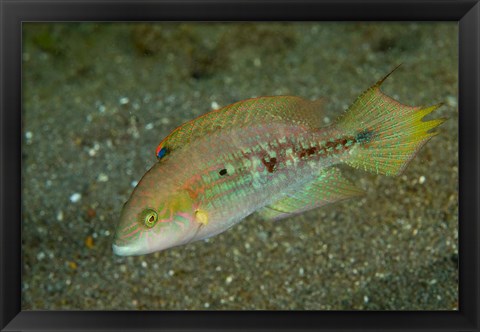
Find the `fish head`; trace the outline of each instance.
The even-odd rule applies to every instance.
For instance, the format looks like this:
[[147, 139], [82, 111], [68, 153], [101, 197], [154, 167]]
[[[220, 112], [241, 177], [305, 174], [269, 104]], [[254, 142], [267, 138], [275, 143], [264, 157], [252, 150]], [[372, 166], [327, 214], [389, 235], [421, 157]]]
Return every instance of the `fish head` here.
[[199, 224], [195, 220], [195, 203], [190, 194], [185, 190], [177, 191], [167, 195], [158, 194], [152, 195], [150, 190], [143, 185], [142, 180], [137, 186], [129, 199], [125, 204], [122, 210], [121, 216], [115, 234], [114, 242], [112, 247], [115, 254], [121, 256], [141, 255], [163, 250], [172, 247], [188, 243], [192, 241], [199, 229]]

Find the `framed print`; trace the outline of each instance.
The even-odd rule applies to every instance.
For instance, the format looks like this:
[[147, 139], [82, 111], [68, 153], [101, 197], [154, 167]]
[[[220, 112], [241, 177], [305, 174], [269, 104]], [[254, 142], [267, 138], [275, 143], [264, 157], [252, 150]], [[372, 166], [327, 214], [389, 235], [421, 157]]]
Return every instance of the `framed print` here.
[[477, 1], [381, 2], [270, 1], [191, 2], [38, 1], [34, 2], [2, 1], [1, 226], [1, 331], [70, 330], [368, 330], [478, 330], [478, 217], [479, 5]]

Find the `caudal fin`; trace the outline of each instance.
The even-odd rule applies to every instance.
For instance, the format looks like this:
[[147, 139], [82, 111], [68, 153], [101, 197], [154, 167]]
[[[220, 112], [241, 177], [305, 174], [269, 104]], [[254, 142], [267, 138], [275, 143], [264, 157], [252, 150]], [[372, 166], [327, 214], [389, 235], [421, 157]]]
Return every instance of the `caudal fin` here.
[[355, 138], [355, 145], [351, 150], [351, 155], [344, 161], [353, 167], [380, 174], [395, 175], [402, 173], [409, 161], [414, 157], [417, 152], [429, 139], [438, 133], [429, 131], [443, 123], [446, 119], [438, 119], [427, 121], [421, 121], [425, 116], [440, 107], [442, 104], [425, 107], [412, 107], [404, 105], [381, 92], [380, 87], [385, 80], [396, 68], [361, 95], [356, 100], [339, 120], [337, 124], [339, 129]]

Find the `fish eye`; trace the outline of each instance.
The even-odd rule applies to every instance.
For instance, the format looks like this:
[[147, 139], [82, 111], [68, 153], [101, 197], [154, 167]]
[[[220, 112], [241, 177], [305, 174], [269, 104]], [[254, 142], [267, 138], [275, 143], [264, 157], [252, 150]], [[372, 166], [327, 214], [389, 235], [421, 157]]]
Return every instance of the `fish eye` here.
[[148, 228], [152, 228], [156, 223], [158, 219], [158, 215], [155, 210], [150, 209], [148, 209], [144, 211], [143, 216], [143, 221], [144, 225], [148, 227]]

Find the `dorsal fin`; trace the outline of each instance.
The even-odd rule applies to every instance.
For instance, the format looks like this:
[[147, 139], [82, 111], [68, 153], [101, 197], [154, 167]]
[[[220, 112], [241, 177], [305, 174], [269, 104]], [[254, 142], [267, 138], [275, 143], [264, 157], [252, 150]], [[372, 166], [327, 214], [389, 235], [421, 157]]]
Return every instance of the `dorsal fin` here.
[[191, 141], [197, 139], [215, 131], [238, 127], [246, 126], [263, 121], [274, 121], [294, 123], [309, 128], [317, 128], [321, 127], [322, 121], [322, 114], [321, 109], [323, 104], [323, 100], [310, 101], [299, 97], [291, 96], [271, 96], [267, 97], [259, 97], [240, 101], [217, 110], [211, 111], [188, 122], [178, 127], [163, 140], [157, 147], [156, 154], [159, 159], [167, 153], [187, 145]]

